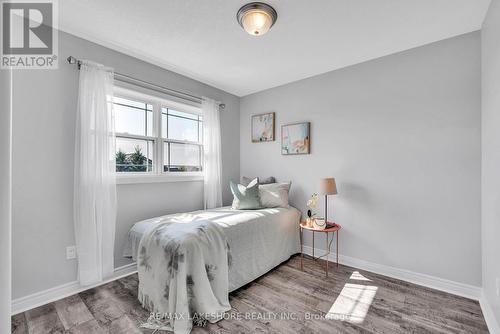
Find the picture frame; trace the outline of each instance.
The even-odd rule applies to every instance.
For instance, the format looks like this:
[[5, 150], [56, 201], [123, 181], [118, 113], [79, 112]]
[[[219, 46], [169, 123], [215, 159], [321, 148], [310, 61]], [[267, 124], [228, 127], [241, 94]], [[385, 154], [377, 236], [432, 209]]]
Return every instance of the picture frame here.
[[268, 112], [270, 113], [257, 114], [251, 116], [251, 139], [253, 143], [262, 142], [269, 142], [275, 140], [275, 112]]
[[310, 122], [301, 122], [297, 123], [286, 124], [281, 126], [281, 151], [282, 155], [297, 155], [310, 154]]

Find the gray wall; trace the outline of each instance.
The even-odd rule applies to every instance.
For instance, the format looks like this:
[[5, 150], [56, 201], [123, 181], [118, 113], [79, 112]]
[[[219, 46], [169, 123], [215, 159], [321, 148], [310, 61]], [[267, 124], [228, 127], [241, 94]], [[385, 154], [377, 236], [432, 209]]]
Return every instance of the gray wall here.
[[[14, 87], [13, 144], [13, 163], [16, 167], [13, 174], [13, 264], [13, 299], [76, 280], [76, 261], [65, 259], [65, 247], [74, 244], [72, 206], [75, 111], [77, 103], [78, 73], [75, 67], [61, 61], [58, 70], [16, 71], [13, 80]], [[225, 103], [226, 108], [221, 115], [224, 202], [229, 203], [232, 197], [227, 186], [230, 179], [239, 180], [239, 99], [235, 96], [185, 77], [64, 33], [60, 33], [59, 42], [61, 60], [71, 55], [96, 61], [115, 68], [119, 72], [172, 88], [210, 97]], [[127, 263], [120, 256], [127, 231], [132, 224], [141, 219], [171, 213], [202, 208], [203, 183], [194, 182], [118, 185], [118, 214], [116, 236], [116, 267]]]
[[498, 239], [500, 235], [500, 1], [493, 0], [483, 26], [482, 35], [482, 226], [483, 284], [484, 294], [492, 308], [498, 324], [500, 325], [500, 297], [496, 295], [495, 280], [500, 280], [500, 243]]
[[11, 88], [10, 82], [11, 78], [11, 72], [6, 70], [0, 70], [0, 152], [2, 152], [2, 157], [0, 160], [0, 269], [0, 308], [0, 333], [7, 333], [10, 331], [11, 289], [11, 186], [10, 182], [11, 162], [11, 110], [10, 106]]
[[[311, 193], [318, 191], [318, 178], [333, 175], [338, 181], [339, 195], [331, 199], [331, 217], [344, 226], [341, 232], [340, 253], [351, 257], [477, 286], [481, 285], [480, 181], [480, 34], [475, 32], [264, 91], [242, 98], [240, 108], [241, 140], [241, 176], [276, 176], [281, 180], [292, 180], [291, 203], [305, 212], [305, 203]], [[280, 125], [299, 121], [311, 121], [311, 155], [283, 157], [280, 153]], [[270, 143], [250, 143], [250, 115], [276, 111], [277, 141]], [[318, 240], [317, 247], [325, 248], [323, 240]], [[311, 245], [309, 234], [305, 244]], [[324, 212], [321, 204], [318, 213]]]
[[[222, 115], [223, 173], [224, 203], [230, 203], [231, 196], [226, 185], [230, 179], [236, 180], [241, 175], [276, 175], [280, 180], [293, 180], [291, 202], [303, 211], [309, 194], [316, 191], [319, 177], [331, 175], [337, 177], [340, 194], [331, 200], [332, 217], [344, 226], [341, 236], [341, 253], [353, 257], [479, 286], [481, 282], [480, 207], [480, 39], [478, 32], [469, 34], [254, 94], [241, 99], [209, 86], [70, 35], [60, 33], [60, 57], [74, 56], [91, 59], [114, 67], [117, 71], [170, 87], [212, 97], [227, 104]], [[65, 247], [74, 244], [72, 210], [74, 131], [78, 73], [74, 67], [62, 63], [57, 71], [17, 71], [14, 76], [13, 161], [16, 167], [13, 176], [13, 299], [76, 280], [76, 261], [65, 259]], [[135, 221], [158, 215], [202, 208], [202, 182], [182, 182], [126, 185], [118, 185], [118, 216], [116, 240], [116, 267], [127, 263], [120, 255], [127, 230]], [[307, 156], [281, 156], [279, 144], [280, 124], [297, 121], [312, 121], [312, 154]], [[252, 144], [250, 140], [250, 114], [277, 111], [277, 142]]]

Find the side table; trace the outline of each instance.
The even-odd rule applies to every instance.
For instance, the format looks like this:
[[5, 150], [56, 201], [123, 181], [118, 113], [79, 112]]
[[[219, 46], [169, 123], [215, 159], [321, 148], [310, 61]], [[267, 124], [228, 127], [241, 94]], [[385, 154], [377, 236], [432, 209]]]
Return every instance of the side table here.
[[[339, 244], [339, 231], [342, 227], [340, 225], [333, 222], [327, 222], [327, 228], [322, 230], [312, 227], [308, 226], [306, 222], [304, 221], [300, 223], [300, 232], [301, 254], [301, 270], [303, 270], [303, 254], [304, 256], [303, 248], [304, 238], [303, 236], [304, 230], [312, 231], [313, 235], [312, 258], [316, 260], [322, 257], [326, 256], [326, 265], [325, 269], [326, 277], [328, 277], [328, 261], [330, 253], [331, 242], [336, 233], [336, 264], [338, 268]], [[316, 258], [314, 254], [314, 241], [315, 233], [326, 233], [326, 249], [327, 253], [323, 255]], [[329, 245], [329, 233], [333, 233], [334, 235], [331, 240]]]

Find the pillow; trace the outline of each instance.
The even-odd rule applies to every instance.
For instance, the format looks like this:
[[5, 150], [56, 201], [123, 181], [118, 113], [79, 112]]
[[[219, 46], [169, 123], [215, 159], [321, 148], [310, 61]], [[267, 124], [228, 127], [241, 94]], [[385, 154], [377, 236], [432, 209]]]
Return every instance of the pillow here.
[[276, 181], [275, 177], [271, 177], [273, 176], [266, 178], [265, 178], [261, 180], [259, 178], [259, 184], [263, 185], [266, 184], [271, 184], [276, 183]]
[[246, 186], [239, 184], [237, 184], [231, 181], [230, 184], [231, 191], [233, 195], [233, 199], [232, 208], [235, 209], [249, 210], [254, 209], [260, 209], [261, 207], [259, 192], [259, 186], [258, 179], [256, 178]]
[[286, 183], [275, 183], [271, 184], [259, 185], [259, 189], [260, 199], [262, 207], [268, 208], [281, 207], [285, 207], [285, 208], [289, 206], [289, 192], [291, 185], [291, 181]]
[[[276, 179], [275, 178], [271, 176], [272, 177], [265, 178], [262, 180], [261, 180], [258, 178], [256, 178], [259, 183], [260, 184], [267, 184], [276, 183]], [[255, 179], [255, 178], [251, 178], [243, 176], [241, 178], [241, 184], [245, 186], [247, 186], [251, 181]]]

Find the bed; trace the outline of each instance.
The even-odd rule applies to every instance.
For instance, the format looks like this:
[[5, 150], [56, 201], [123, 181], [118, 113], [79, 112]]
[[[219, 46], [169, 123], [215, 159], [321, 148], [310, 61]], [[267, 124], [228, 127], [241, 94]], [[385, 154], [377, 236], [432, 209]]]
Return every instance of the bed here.
[[273, 208], [254, 210], [233, 210], [229, 206], [215, 209], [163, 216], [141, 221], [133, 225], [128, 235], [128, 239], [123, 256], [136, 260], [140, 241], [145, 232], [166, 218], [174, 217], [180, 221], [189, 222], [204, 220], [209, 220], [218, 224], [225, 234], [231, 250], [232, 265], [229, 269], [229, 291], [233, 291], [252, 281], [288, 259], [294, 254], [300, 252], [300, 245], [298, 227], [301, 213], [293, 207], [283, 208]]
[[253, 210], [236, 210], [229, 207], [169, 215], [145, 220], [134, 224], [129, 233], [124, 255], [137, 261], [138, 266], [139, 284], [138, 298], [143, 306], [152, 313], [144, 327], [154, 329], [173, 330], [175, 334], [182, 333], [190, 333], [193, 324], [202, 325], [205, 321], [214, 322], [223, 319], [225, 313], [231, 309], [229, 302], [229, 293], [254, 280], [288, 259], [300, 250], [298, 226], [301, 212], [292, 207], [282, 207]]

